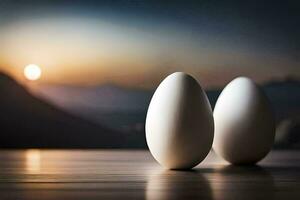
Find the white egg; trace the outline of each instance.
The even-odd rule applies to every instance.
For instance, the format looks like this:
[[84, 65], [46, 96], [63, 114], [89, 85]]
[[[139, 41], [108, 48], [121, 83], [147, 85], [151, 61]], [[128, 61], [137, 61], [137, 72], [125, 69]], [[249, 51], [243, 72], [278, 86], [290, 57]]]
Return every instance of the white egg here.
[[148, 146], [154, 158], [163, 166], [169, 169], [188, 169], [197, 165], [206, 157], [212, 146], [214, 126], [211, 106], [205, 93], [201, 88], [198, 82], [191, 76], [182, 72], [176, 72], [165, 78], [156, 90], [153, 96], [148, 109], [146, 121], [146, 138]]
[[215, 132], [213, 147], [216, 153], [232, 164], [254, 164], [266, 156], [273, 145], [275, 132], [275, 123], [273, 115], [267, 99], [264, 94], [256, 84], [251, 79], [244, 77], [239, 77], [230, 82], [224, 89], [218, 99], [214, 110]]

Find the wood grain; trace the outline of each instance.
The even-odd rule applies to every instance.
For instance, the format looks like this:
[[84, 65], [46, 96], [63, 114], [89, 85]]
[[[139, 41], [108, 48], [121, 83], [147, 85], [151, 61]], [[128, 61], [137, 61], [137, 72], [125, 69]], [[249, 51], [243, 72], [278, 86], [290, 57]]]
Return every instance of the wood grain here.
[[259, 165], [238, 167], [229, 165], [211, 152], [204, 162], [193, 170], [187, 171], [173, 171], [165, 170], [157, 164], [148, 151], [87, 150], [1, 150], [0, 155], [0, 199], [47, 199], [120, 199], [213, 199], [217, 200], [236, 199], [300, 199], [300, 152], [294, 151], [272, 151]]

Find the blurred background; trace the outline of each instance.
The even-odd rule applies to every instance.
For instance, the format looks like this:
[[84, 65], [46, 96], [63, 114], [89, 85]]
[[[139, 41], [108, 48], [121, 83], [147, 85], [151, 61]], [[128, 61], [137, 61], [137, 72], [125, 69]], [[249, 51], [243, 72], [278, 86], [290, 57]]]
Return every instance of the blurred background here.
[[183, 71], [195, 76], [206, 91], [213, 108], [218, 96], [226, 84], [236, 77], [245, 76], [252, 78], [262, 87], [269, 99], [275, 114], [277, 123], [275, 148], [300, 149], [300, 3], [295, 0], [280, 1], [276, 0], [253, 1], [224, 0], [173, 1], [137, 0], [104, 1], [81, 0], [65, 1], [51, 0], [0, 0], [0, 148], [146, 148], [144, 125], [147, 108], [153, 93], [160, 82], [169, 74], [176, 71]]

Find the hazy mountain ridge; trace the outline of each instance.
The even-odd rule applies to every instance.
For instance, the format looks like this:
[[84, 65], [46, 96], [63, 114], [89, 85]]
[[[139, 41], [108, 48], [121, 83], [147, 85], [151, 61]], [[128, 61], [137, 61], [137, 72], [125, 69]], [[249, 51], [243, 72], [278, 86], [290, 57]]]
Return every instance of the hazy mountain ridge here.
[[[106, 85], [102, 86], [85, 87], [67, 86], [41, 86], [36, 94], [46, 98], [53, 102], [59, 106], [72, 110], [78, 110], [79, 112], [91, 109], [95, 110], [100, 110], [104, 112], [144, 112], [146, 111], [154, 91], [155, 90], [146, 90], [125, 88], [114, 85]], [[285, 81], [273, 81], [262, 85], [262, 88], [266, 94], [276, 114], [276, 119], [281, 120], [291, 116], [298, 115], [300, 111], [300, 81], [294, 80], [287, 80]], [[220, 88], [215, 89], [210, 89], [206, 90], [207, 94], [213, 108], [222, 89]]]
[[92, 108], [111, 111], [144, 111], [147, 107], [154, 91], [149, 90], [135, 89], [126, 88], [111, 84], [106, 84], [101, 86], [81, 87], [73, 86], [53, 85], [55, 86], [48, 85], [44, 85], [38, 89], [36, 94], [46, 98], [55, 103], [64, 107], [69, 107], [73, 109], [79, 109], [83, 107], [87, 109]]
[[[49, 86], [44, 88], [40, 88], [40, 92], [37, 93], [43, 96], [59, 106], [75, 114], [95, 122], [100, 122], [117, 130], [129, 133], [137, 132], [143, 135], [144, 133], [144, 123], [148, 105], [155, 90], [145, 90], [125, 88], [114, 85], [97, 86], [85, 88], [70, 86], [61, 86], [58, 88]], [[293, 134], [295, 134], [296, 127], [298, 127], [298, 118], [300, 115], [300, 81], [294, 80], [283, 80], [281, 81], [274, 81], [263, 84], [262, 89], [266, 94], [275, 113], [278, 124], [279, 126], [282, 121], [291, 121], [293, 125]], [[222, 89], [218, 88], [205, 91], [206, 92], [213, 108]], [[296, 147], [300, 141], [296, 139], [295, 143]], [[288, 133], [283, 133], [287, 138]], [[297, 137], [293, 136], [290, 141]], [[284, 130], [285, 132], [289, 132], [286, 128]]]

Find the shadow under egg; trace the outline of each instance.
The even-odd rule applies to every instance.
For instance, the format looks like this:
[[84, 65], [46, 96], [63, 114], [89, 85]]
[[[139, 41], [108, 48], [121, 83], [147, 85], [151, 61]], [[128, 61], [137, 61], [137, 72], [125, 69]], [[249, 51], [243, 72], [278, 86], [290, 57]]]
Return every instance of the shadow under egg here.
[[212, 199], [212, 191], [209, 183], [205, 177], [199, 172], [194, 170], [184, 171], [173, 171], [167, 170], [151, 176], [150, 177], [147, 183], [146, 190], [146, 200], [154, 200], [177, 199], [208, 199], [208, 200]]
[[276, 190], [273, 177], [267, 170], [257, 165], [241, 166], [230, 165], [225, 167], [218, 169], [211, 175], [212, 180], [212, 187], [214, 199], [220, 199], [224, 200], [229, 199], [274, 199]]

